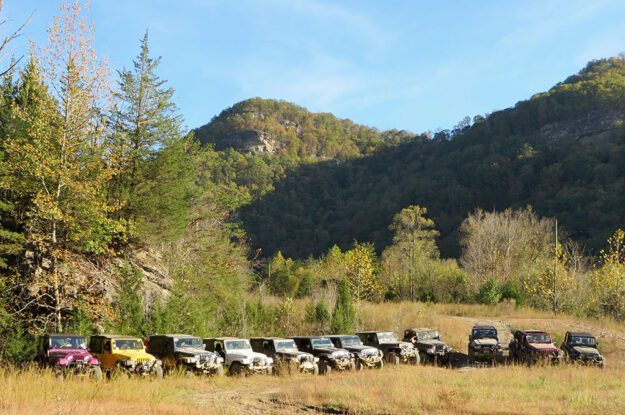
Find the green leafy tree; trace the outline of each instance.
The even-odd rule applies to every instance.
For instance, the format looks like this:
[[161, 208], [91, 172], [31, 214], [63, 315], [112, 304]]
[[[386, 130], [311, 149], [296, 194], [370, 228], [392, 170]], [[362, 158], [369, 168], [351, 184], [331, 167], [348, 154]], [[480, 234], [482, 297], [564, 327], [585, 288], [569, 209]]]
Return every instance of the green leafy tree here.
[[395, 215], [389, 228], [394, 231], [393, 244], [384, 251], [383, 256], [384, 271], [395, 296], [412, 300], [423, 299], [432, 299], [434, 287], [434, 259], [437, 259], [439, 254], [435, 239], [439, 234], [432, 219], [426, 217], [427, 209], [416, 205], [404, 209]]

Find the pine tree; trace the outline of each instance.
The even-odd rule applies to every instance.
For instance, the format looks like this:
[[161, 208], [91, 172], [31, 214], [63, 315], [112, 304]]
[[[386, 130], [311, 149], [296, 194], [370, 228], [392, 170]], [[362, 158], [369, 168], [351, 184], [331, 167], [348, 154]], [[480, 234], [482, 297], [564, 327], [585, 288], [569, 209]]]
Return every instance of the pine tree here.
[[146, 162], [153, 158], [157, 151], [177, 141], [182, 135], [180, 118], [177, 114], [177, 108], [172, 100], [174, 90], [165, 86], [166, 82], [156, 74], [161, 58], [151, 58], [148, 42], [147, 30], [140, 44], [140, 52], [133, 62], [133, 70], [125, 69], [118, 71], [118, 89], [115, 106], [111, 115], [114, 125], [109, 144], [111, 149], [112, 160], [116, 173], [111, 186], [111, 193], [126, 219], [135, 219], [140, 208], [136, 205], [138, 188], [141, 184]]
[[352, 333], [355, 329], [357, 317], [356, 312], [353, 306], [349, 288], [347, 283], [344, 281], [340, 281], [338, 287], [338, 296], [332, 316], [331, 325], [331, 331], [333, 334]]

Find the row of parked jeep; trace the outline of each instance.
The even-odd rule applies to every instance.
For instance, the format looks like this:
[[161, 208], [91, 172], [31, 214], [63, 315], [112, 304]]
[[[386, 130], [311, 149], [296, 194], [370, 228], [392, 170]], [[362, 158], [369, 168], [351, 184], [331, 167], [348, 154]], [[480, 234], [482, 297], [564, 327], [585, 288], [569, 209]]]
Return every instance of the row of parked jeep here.
[[[353, 335], [297, 336], [289, 338], [255, 337], [248, 339], [224, 337], [202, 339], [194, 336], [181, 334], [153, 335], [144, 340], [132, 336], [114, 335], [93, 335], [87, 345], [86, 337], [67, 334], [49, 334], [41, 337], [36, 361], [43, 367], [52, 368], [58, 376], [78, 375], [87, 376], [100, 380], [103, 376], [132, 375], [162, 377], [166, 373], [178, 371], [187, 375], [222, 375], [226, 369], [229, 374], [242, 376], [255, 373], [278, 374], [301, 372], [315, 374], [328, 374], [333, 371], [357, 371], [366, 368], [381, 368], [385, 365], [429, 363], [451, 365], [453, 354], [460, 355], [442, 341], [439, 332], [430, 328], [405, 329], [403, 341], [399, 341], [394, 332], [364, 331]], [[531, 364], [541, 361], [559, 362], [564, 359], [603, 367], [604, 359], [598, 352], [596, 339], [589, 333], [567, 332], [561, 349], [556, 347], [551, 337], [543, 331], [514, 331], [512, 340], [507, 347], [502, 346], [496, 327], [476, 324], [469, 335], [468, 352], [468, 363], [513, 361]]]

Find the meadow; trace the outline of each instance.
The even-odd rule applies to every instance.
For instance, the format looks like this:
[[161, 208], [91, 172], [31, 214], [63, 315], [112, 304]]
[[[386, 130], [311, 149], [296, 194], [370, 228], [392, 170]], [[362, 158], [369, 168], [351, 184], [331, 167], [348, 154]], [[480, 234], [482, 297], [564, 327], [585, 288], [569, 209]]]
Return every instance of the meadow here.
[[161, 381], [145, 379], [117, 379], [96, 384], [88, 380], [72, 379], [58, 381], [52, 373], [31, 368], [5, 368], [0, 371], [0, 414], [44, 414], [53, 415], [138, 413], [157, 414], [317, 413], [356, 414], [449, 414], [529, 414], [552, 413], [563, 414], [622, 413], [625, 406], [625, 329], [620, 325], [609, 321], [578, 319], [572, 316], [555, 315], [530, 309], [520, 309], [509, 303], [496, 306], [401, 304], [362, 304], [360, 310], [364, 327], [381, 327], [399, 332], [410, 326], [428, 326], [440, 329], [444, 337], [455, 349], [465, 352], [468, 329], [475, 322], [490, 322], [504, 328], [544, 328], [560, 339], [566, 330], [589, 330], [598, 336], [601, 350], [607, 360], [606, 369], [565, 365], [556, 367], [499, 366], [492, 368], [475, 368], [449, 369], [430, 366], [405, 366], [353, 373], [334, 373], [327, 377], [299, 375], [278, 377], [259, 376], [240, 379], [227, 377], [205, 379], [170, 376]]

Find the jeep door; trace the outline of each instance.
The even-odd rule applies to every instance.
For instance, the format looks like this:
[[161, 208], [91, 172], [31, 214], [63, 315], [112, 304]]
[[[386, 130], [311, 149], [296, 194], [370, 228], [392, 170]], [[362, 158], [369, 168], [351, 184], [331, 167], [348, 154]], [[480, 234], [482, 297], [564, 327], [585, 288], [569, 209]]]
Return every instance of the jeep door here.
[[159, 339], [159, 344], [157, 349], [162, 355], [161, 359], [166, 370], [171, 370], [175, 369], [177, 364], [177, 360], [174, 351], [174, 339], [172, 338], [164, 337]]
[[104, 339], [102, 343], [102, 347], [101, 352], [98, 357], [101, 363], [102, 369], [110, 369], [114, 367], [116, 363], [117, 359], [112, 352], [112, 339]]

